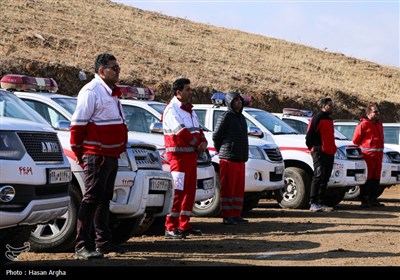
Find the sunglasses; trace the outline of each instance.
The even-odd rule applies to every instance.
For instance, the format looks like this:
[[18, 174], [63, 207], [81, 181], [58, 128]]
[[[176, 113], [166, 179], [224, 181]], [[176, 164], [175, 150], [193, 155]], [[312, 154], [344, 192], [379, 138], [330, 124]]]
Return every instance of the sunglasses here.
[[119, 65], [115, 65], [111, 66], [104, 66], [104, 68], [109, 68], [115, 71], [116, 72], [120, 71], [120, 69], [121, 69]]
[[373, 111], [372, 112], [376, 114], [377, 114], [381, 113], [377, 110]]

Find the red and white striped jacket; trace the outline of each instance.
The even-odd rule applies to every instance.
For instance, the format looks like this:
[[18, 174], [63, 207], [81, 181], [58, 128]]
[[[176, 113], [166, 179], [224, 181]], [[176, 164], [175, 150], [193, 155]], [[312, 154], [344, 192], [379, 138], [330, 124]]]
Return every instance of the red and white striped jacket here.
[[176, 96], [175, 96], [166, 107], [163, 114], [163, 125], [164, 137], [166, 152], [173, 153], [178, 153], [197, 152], [197, 147], [203, 142], [207, 142], [203, 132], [199, 125], [197, 114], [192, 109], [193, 106], [187, 102], [186, 106], [181, 103]]
[[[70, 141], [73, 152], [79, 157], [84, 154], [96, 154], [113, 157], [117, 157], [126, 150], [127, 138], [127, 128], [125, 122], [125, 118], [122, 107], [117, 96], [113, 96], [113, 92], [101, 78], [96, 74], [94, 79], [83, 87], [78, 94], [77, 103], [77, 107], [72, 117], [70, 132], [71, 131]], [[117, 87], [114, 91], [118, 91]]]

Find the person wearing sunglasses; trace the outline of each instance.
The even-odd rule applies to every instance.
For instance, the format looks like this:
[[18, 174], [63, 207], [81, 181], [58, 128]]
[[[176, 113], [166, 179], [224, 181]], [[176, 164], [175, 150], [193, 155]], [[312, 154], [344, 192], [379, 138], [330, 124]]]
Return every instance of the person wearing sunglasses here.
[[[114, 55], [105, 53], [97, 56], [95, 63], [95, 78], [84, 86], [80, 91], [77, 98], [77, 106], [72, 118], [70, 130], [71, 134], [70, 139], [71, 147], [76, 157], [77, 161], [83, 168], [85, 176], [85, 192], [82, 199], [77, 220], [77, 230], [75, 250], [75, 259], [84, 259], [101, 258], [109, 252], [123, 252], [120, 247], [112, 243], [111, 232], [109, 225], [109, 205], [113, 195], [115, 181], [118, 168], [118, 157], [126, 150], [127, 138], [127, 128], [125, 124], [125, 118], [122, 107], [118, 99], [120, 92], [116, 84], [119, 80], [120, 68]], [[94, 226], [95, 235], [91, 234]]]
[[380, 120], [380, 111], [378, 105], [375, 103], [370, 103], [365, 110], [366, 116], [362, 117], [360, 122], [356, 127], [353, 136], [353, 143], [360, 146], [362, 153], [367, 164], [368, 174], [366, 183], [360, 187], [361, 208], [380, 207], [385, 206], [377, 200], [377, 193], [379, 186], [381, 174], [384, 146], [384, 139], [383, 126]]

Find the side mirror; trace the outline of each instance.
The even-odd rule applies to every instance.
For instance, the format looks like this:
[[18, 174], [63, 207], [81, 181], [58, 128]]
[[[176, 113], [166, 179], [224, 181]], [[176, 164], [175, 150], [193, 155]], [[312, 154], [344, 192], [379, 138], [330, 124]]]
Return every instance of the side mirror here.
[[70, 129], [70, 125], [71, 125], [70, 121], [60, 120], [61, 121], [57, 121], [55, 125], [55, 129], [62, 131], [69, 131]]
[[250, 136], [254, 136], [260, 138], [264, 137], [263, 136], [263, 133], [260, 128], [256, 127], [249, 127], [248, 130], [248, 135]]
[[151, 133], [156, 133], [163, 134], [163, 126], [161, 122], [155, 122], [150, 125], [150, 129]]

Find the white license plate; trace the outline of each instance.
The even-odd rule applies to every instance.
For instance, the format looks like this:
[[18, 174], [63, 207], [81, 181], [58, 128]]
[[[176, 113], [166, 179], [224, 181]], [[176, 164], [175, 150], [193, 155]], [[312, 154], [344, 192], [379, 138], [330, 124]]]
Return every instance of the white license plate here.
[[170, 182], [169, 180], [159, 179], [150, 179], [150, 190], [166, 191], [167, 190], [170, 188]]
[[278, 166], [276, 167], [275, 168], [275, 173], [278, 174], [283, 174], [284, 170], [284, 166]]
[[69, 169], [49, 169], [48, 172], [48, 180], [49, 184], [63, 183], [67, 183], [71, 181], [72, 177], [71, 170]]
[[204, 180], [203, 183], [203, 189], [205, 190], [212, 189], [213, 187], [213, 179], [206, 179], [208, 180]]
[[364, 181], [365, 179], [365, 175], [363, 174], [355, 174], [355, 180], [358, 181]]

